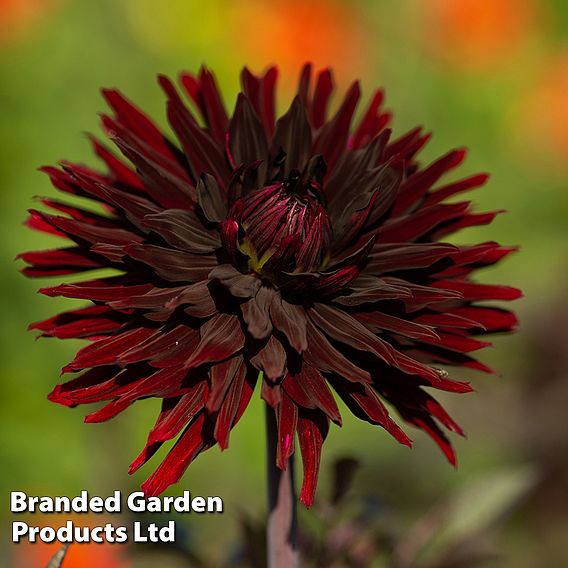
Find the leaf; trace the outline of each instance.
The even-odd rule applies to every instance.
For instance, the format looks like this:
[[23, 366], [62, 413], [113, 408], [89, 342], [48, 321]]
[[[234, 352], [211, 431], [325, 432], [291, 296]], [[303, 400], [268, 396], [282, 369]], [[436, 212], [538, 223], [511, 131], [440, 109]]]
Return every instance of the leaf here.
[[391, 561], [396, 568], [438, 565], [439, 561], [454, 551], [467, 546], [486, 533], [496, 529], [499, 525], [531, 490], [539, 480], [538, 473], [531, 465], [510, 470], [498, 471], [475, 480], [460, 488], [445, 502], [440, 504], [421, 519], [405, 534], [394, 549]]
[[440, 544], [449, 543], [461, 539], [467, 538], [473, 534], [495, 526], [515, 507], [532, 488], [535, 484], [538, 476], [531, 466], [489, 474], [471, 483], [456, 493], [450, 500], [446, 521], [437, 534], [435, 539]]

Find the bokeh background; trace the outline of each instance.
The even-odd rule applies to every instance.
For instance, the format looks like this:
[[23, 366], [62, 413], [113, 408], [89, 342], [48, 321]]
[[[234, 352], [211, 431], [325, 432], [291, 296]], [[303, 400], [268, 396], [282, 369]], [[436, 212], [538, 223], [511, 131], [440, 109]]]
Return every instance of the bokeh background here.
[[[301, 65], [307, 58], [320, 67], [333, 65], [339, 89], [359, 76], [367, 95], [378, 85], [384, 86], [398, 134], [420, 123], [435, 134], [424, 154], [425, 162], [453, 147], [466, 145], [471, 153], [462, 174], [489, 171], [492, 181], [474, 196], [479, 209], [507, 209], [491, 226], [465, 230], [459, 237], [462, 242], [492, 240], [521, 245], [521, 253], [483, 274], [483, 279], [523, 287], [526, 297], [515, 304], [523, 324], [517, 336], [496, 339], [484, 360], [501, 371], [501, 377], [473, 376], [476, 393], [441, 397], [469, 434], [468, 441], [455, 440], [461, 461], [457, 472], [447, 465], [430, 440], [414, 431], [415, 450], [400, 448], [380, 430], [346, 417], [343, 429], [334, 429], [326, 442], [319, 508], [301, 516], [308, 540], [324, 543], [338, 533], [347, 537], [351, 566], [475, 566], [556, 567], [568, 564], [566, 537], [568, 530], [568, 341], [568, 3], [563, 0], [165, 0], [0, 0], [0, 252], [1, 257], [0, 381], [0, 459], [2, 566], [27, 567], [44, 566], [56, 546], [7, 545], [12, 516], [8, 512], [8, 491], [19, 489], [31, 494], [74, 495], [82, 489], [105, 495], [118, 488], [127, 493], [138, 488], [153, 464], [130, 479], [126, 473], [159, 409], [154, 401], [143, 401], [108, 424], [81, 425], [84, 408], [71, 410], [48, 403], [46, 397], [78, 344], [53, 340], [34, 341], [26, 326], [70, 304], [34, 293], [40, 283], [23, 279], [13, 258], [19, 251], [45, 248], [45, 238], [23, 228], [22, 221], [36, 194], [55, 195], [46, 178], [36, 168], [63, 158], [95, 164], [84, 132], [99, 132], [97, 113], [105, 109], [98, 88], [117, 87], [165, 126], [163, 97], [154, 79], [158, 71], [173, 76], [183, 69], [195, 71], [204, 62], [215, 70], [230, 107], [238, 88], [238, 72], [244, 63], [259, 71], [272, 62], [281, 66], [279, 108], [287, 106]], [[244, 558], [264, 513], [264, 450], [262, 406], [258, 396], [232, 436], [230, 450], [221, 455], [217, 448], [198, 458], [174, 493], [185, 487], [198, 495], [220, 494], [227, 508], [223, 516], [177, 518], [181, 531], [176, 550], [104, 545], [73, 546], [64, 567], [97, 567], [263, 565]], [[360, 462], [344, 506], [331, 512], [325, 497], [332, 482], [328, 464], [347, 456]], [[102, 523], [102, 519], [80, 517], [79, 523]]]

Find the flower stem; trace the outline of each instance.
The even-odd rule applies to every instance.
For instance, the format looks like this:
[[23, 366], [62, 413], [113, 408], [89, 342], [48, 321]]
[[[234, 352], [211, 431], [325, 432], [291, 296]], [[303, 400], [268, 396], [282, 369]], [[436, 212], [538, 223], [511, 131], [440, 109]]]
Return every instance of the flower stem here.
[[275, 413], [273, 409], [266, 404], [267, 465], [268, 495], [267, 550], [268, 568], [297, 568], [299, 564], [299, 554], [297, 538], [297, 516], [296, 505], [297, 501], [294, 480], [294, 462], [293, 455], [288, 461], [286, 471], [281, 471], [276, 465], [276, 456], [278, 436], [278, 431]]

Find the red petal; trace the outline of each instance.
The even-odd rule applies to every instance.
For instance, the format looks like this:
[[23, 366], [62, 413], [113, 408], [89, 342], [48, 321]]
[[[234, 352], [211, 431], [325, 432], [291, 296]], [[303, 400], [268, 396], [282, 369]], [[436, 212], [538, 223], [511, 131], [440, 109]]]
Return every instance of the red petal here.
[[470, 301], [483, 300], [513, 300], [521, 298], [523, 295], [519, 289], [513, 287], [500, 285], [483, 284], [466, 281], [448, 280], [439, 280], [431, 285], [437, 288], [459, 292], [465, 299]]
[[294, 439], [297, 426], [298, 416], [298, 410], [296, 404], [283, 392], [280, 404], [277, 411], [278, 438], [276, 460], [277, 467], [283, 470], [286, 470], [287, 461], [294, 452]]
[[186, 429], [160, 466], [142, 485], [142, 489], [147, 497], [158, 495], [163, 492], [166, 488], [179, 480], [193, 459], [205, 448], [208, 443], [205, 438], [203, 433], [204, 421], [204, 414], [200, 413]]
[[315, 129], [319, 129], [324, 123], [326, 119], [327, 111], [329, 100], [334, 89], [332, 73], [330, 69], [324, 69], [319, 73], [314, 90], [312, 109], [312, 123]]
[[308, 508], [312, 505], [318, 478], [322, 445], [327, 435], [329, 427], [328, 419], [320, 413], [313, 412], [308, 414], [302, 413], [299, 414], [297, 426], [298, 436], [302, 457], [304, 476], [300, 499]]
[[394, 207], [393, 214], [397, 216], [407, 210], [414, 205], [418, 205], [420, 200], [433, 185], [447, 172], [461, 164], [467, 152], [463, 149], [452, 151], [440, 158], [424, 169], [412, 175], [402, 184], [399, 196]]
[[189, 392], [178, 399], [174, 398], [167, 398], [162, 401], [162, 410], [155, 425], [150, 432], [145, 447], [136, 459], [131, 463], [128, 474], [132, 474], [136, 471], [150, 459], [165, 441], [169, 440], [176, 436], [184, 426], [191, 422], [195, 416], [203, 407], [203, 401], [206, 390], [206, 383], [199, 383]]

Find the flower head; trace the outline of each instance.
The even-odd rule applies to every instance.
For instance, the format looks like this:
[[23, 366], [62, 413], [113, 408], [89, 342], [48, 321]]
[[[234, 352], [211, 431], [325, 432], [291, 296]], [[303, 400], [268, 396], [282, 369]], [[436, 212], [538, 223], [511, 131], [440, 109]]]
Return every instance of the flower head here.
[[260, 376], [262, 398], [276, 413], [279, 435], [276, 464], [283, 469], [294, 451], [296, 434], [304, 463], [303, 502], [311, 505], [316, 485], [322, 445], [331, 421], [341, 425], [337, 395], [357, 417], [382, 427], [404, 445], [412, 443], [389, 414], [384, 402], [390, 403], [405, 421], [428, 432], [453, 464], [456, 457], [443, 429], [463, 433], [425, 388], [464, 393], [471, 390], [469, 383], [452, 379], [439, 365], [491, 371], [469, 354], [487, 345], [479, 336], [516, 327], [515, 315], [486, 301], [516, 299], [520, 292], [510, 287], [475, 283], [470, 276], [476, 269], [491, 265], [512, 251], [493, 242], [458, 247], [442, 240], [460, 228], [490, 223], [497, 212], [473, 213], [469, 201], [446, 200], [487, 181], [483, 173], [443, 185], [438, 180], [461, 163], [466, 151], [455, 150], [422, 168], [415, 157], [429, 138], [418, 128], [394, 140], [388, 127], [390, 115], [381, 109], [383, 93], [376, 92], [355, 128], [351, 126], [361, 92], [355, 82], [333, 115], [327, 111], [333, 89], [331, 71], [324, 70], [313, 79], [310, 64], [302, 72], [297, 94], [286, 113], [275, 121], [275, 67], [258, 77], [245, 69], [234, 113], [228, 115], [212, 74], [204, 68], [197, 77], [183, 73], [181, 83], [197, 112], [192, 112], [170, 80], [159, 77], [167, 98], [167, 116], [177, 140], [173, 141], [116, 90], [103, 91], [115, 117], [103, 116], [104, 129], [121, 152], [120, 158], [93, 138], [94, 151], [107, 164], [105, 173], [67, 162], [44, 169], [60, 191], [95, 202], [95, 209], [45, 198], [41, 202], [56, 213], [32, 211], [28, 226], [72, 241], [64, 248], [22, 254], [28, 277], [67, 275], [100, 268], [114, 268], [116, 275], [41, 289], [44, 294], [89, 300], [89, 304], [30, 326], [46, 336], [89, 340], [63, 371], [80, 374], [55, 388], [48, 398], [66, 406], [107, 401], [103, 407], [86, 417], [87, 423], [109, 420], [141, 398], [162, 398], [162, 409], [143, 450], [130, 469], [135, 472], [165, 443], [180, 435], [171, 451], [142, 487], [152, 496], [177, 481], [197, 455], [217, 443], [226, 449], [230, 432], [245, 411]]

